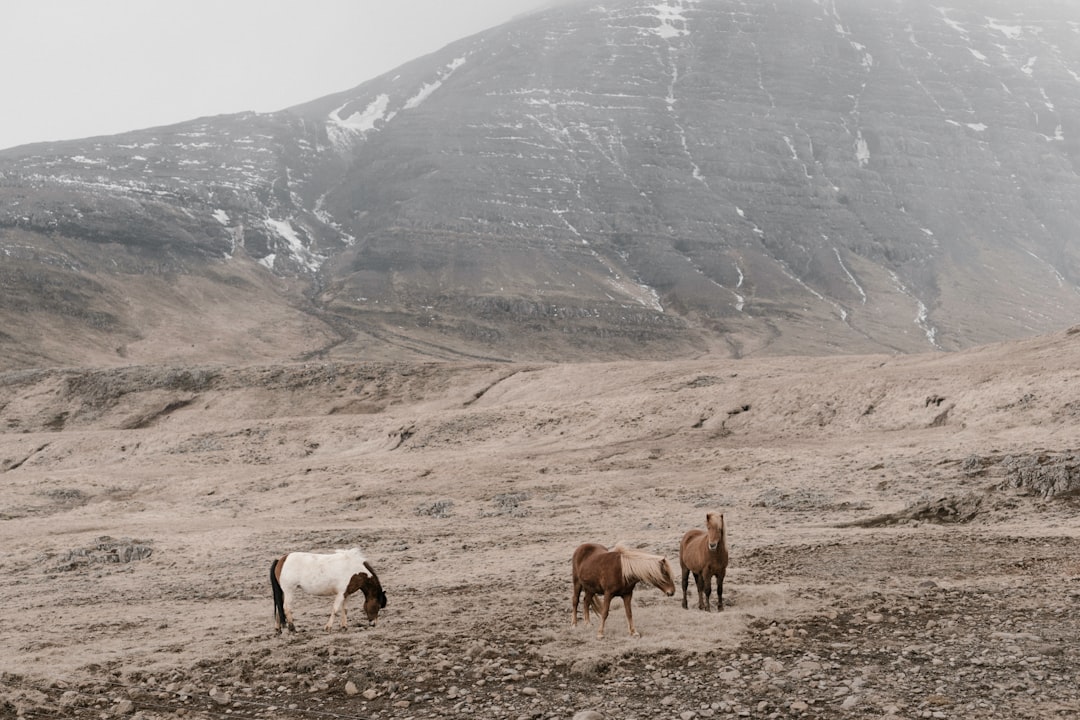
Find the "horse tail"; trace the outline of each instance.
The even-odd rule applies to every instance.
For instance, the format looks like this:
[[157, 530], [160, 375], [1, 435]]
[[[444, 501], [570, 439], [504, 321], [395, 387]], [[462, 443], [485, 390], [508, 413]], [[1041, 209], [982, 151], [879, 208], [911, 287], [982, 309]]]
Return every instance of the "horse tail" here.
[[284, 558], [276, 558], [271, 562], [270, 573], [270, 578], [274, 603], [274, 614], [278, 630], [286, 624], [286, 620], [284, 608], [284, 593], [279, 581], [277, 572], [279, 564]]

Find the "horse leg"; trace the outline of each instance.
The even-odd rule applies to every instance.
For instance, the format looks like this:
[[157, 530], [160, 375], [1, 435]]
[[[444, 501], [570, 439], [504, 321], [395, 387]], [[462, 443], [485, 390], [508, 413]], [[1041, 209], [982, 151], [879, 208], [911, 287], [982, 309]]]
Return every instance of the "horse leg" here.
[[347, 630], [347, 598], [343, 598], [341, 608], [341, 616], [340, 616], [342, 631]]
[[705, 601], [706, 584], [704, 580], [704, 570], [694, 573], [694, 579], [698, 594], [698, 610], [707, 610], [707, 605]]
[[724, 574], [720, 573], [716, 575], [717, 583], [717, 593], [718, 597], [717, 604], [717, 608], [718, 612], [722, 612], [724, 608], [723, 605], [723, 590]]
[[292, 603], [293, 598], [292, 593], [288, 590], [283, 588], [283, 606], [287, 627], [290, 632], [295, 632], [295, 627], [293, 618]]
[[591, 625], [590, 609], [594, 608], [595, 598], [595, 594], [587, 590], [584, 591], [583, 606], [583, 620], [586, 625]]
[[601, 606], [601, 620], [599, 629], [597, 635], [597, 639], [603, 639], [605, 626], [609, 611], [612, 594], [605, 592]]
[[623, 602], [628, 628], [629, 633], [631, 637], [638, 638], [640, 637], [639, 633], [637, 632], [633, 622], [631, 605], [632, 595], [632, 589], [623, 596]]
[[712, 587], [712, 574], [706, 566], [702, 571], [704, 602], [701, 608], [708, 612], [710, 609]]
[[[578, 608], [582, 589], [581, 585], [575, 577], [573, 584], [572, 597], [572, 619], [571, 626], [576, 627], [578, 620]], [[586, 603], [586, 615], [588, 611], [588, 603]]]
[[330, 632], [332, 629], [334, 618], [341, 609], [344, 602], [344, 592], [336, 594], [329, 618], [324, 628], [326, 632]]
[[683, 609], [687, 609], [688, 607], [687, 595], [690, 570], [684, 563], [681, 563], [682, 575], [681, 583], [682, 589], [682, 605]]

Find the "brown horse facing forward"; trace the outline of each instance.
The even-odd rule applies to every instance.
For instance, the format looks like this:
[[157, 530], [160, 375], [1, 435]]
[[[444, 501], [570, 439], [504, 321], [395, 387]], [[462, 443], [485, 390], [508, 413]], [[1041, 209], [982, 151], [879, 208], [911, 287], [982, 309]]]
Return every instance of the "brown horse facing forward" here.
[[698, 609], [709, 611], [712, 577], [716, 578], [718, 611], [723, 611], [723, 584], [729, 557], [726, 539], [726, 531], [723, 514], [710, 512], [706, 516], [706, 530], [693, 529], [686, 532], [680, 544], [680, 562], [682, 573], [682, 606], [685, 610], [688, 606], [687, 600], [688, 578], [693, 573], [698, 592]]
[[[633, 591], [639, 581], [649, 582], [669, 596], [674, 595], [675, 587], [667, 560], [662, 556], [629, 549], [618, 545], [610, 550], [602, 545], [591, 543], [579, 545], [572, 557], [573, 597], [572, 626], [577, 626], [579, 601], [582, 591], [585, 595], [583, 615], [586, 624], [590, 624], [589, 607], [600, 614], [601, 620], [597, 636], [602, 639], [612, 597], [622, 597], [629, 632], [632, 637], [640, 637], [633, 623], [631, 604]], [[602, 601], [598, 604], [596, 598], [602, 595]]]

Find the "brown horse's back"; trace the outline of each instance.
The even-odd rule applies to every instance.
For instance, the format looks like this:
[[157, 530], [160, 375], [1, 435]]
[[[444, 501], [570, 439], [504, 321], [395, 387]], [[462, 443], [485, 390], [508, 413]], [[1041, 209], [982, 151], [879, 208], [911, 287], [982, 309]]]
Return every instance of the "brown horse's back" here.
[[576, 574], [584, 562], [600, 553], [608, 552], [605, 546], [595, 543], [584, 543], [575, 550], [572, 557], [572, 565]]
[[613, 553], [604, 546], [596, 543], [586, 543], [579, 546], [572, 555], [573, 578], [587, 587], [592, 588], [594, 592], [602, 593], [606, 581], [610, 586], [614, 581], [617, 574], [621, 580], [621, 566], [617, 552]]

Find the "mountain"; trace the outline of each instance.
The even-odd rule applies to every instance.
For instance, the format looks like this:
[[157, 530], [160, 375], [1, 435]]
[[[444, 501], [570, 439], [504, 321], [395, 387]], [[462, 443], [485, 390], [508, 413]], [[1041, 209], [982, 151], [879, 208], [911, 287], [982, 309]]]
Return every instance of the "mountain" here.
[[578, 360], [951, 350], [1058, 330], [1080, 316], [1080, 7], [1065, 1], [958, 0], [945, 6], [921, 0], [613, 0], [555, 6], [450, 45], [352, 89], [275, 113], [220, 116], [109, 137], [25, 146], [0, 152], [0, 367], [166, 361], [225, 362], [305, 359], [395, 359]]

